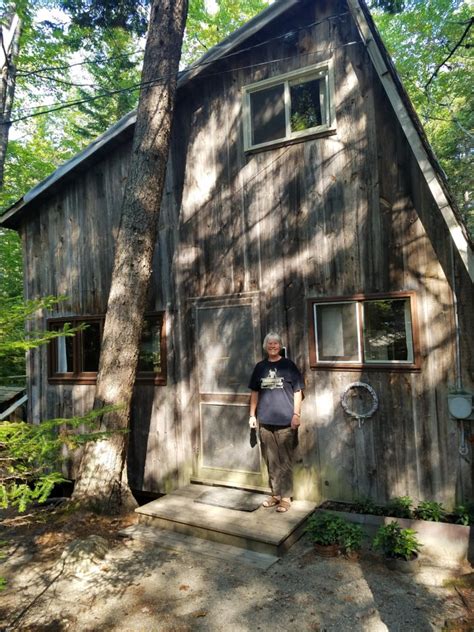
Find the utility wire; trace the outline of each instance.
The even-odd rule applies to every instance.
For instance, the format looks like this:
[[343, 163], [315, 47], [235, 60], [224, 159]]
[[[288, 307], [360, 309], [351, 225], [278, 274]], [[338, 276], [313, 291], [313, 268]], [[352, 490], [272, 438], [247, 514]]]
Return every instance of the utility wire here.
[[144, 52], [144, 49], [138, 49], [129, 53], [123, 53], [118, 55], [106, 56], [93, 60], [87, 60], [66, 65], [58, 66], [50, 66], [42, 67], [27, 71], [17, 70], [17, 76], [26, 77], [43, 73], [49, 71], [60, 70], [64, 70], [75, 67], [86, 65], [97, 65], [107, 61], [127, 57]]
[[[105, 91], [98, 95], [94, 95], [87, 97], [66, 102], [58, 102], [53, 104], [45, 105], [32, 106], [28, 108], [22, 108], [23, 111], [30, 111], [47, 107], [47, 110], [42, 110], [39, 114], [34, 113], [6, 121], [4, 124], [12, 124], [40, 114], [44, 114], [92, 101], [128, 91], [134, 91], [146, 86], [155, 84], [170, 78], [170, 76], [162, 76], [150, 81], [131, 85], [127, 87], [110, 91]], [[192, 65], [187, 69], [192, 70], [199, 67], [203, 67], [243, 53], [265, 45], [275, 40], [291, 36], [298, 32], [334, 19], [339, 20], [349, 14], [349, 12], [345, 12], [340, 14], [336, 14], [291, 30], [263, 41], [256, 44], [227, 54], [220, 57], [216, 60], [211, 60], [205, 61]], [[214, 74], [221, 74], [221, 72], [230, 72], [248, 68], [254, 66], [262, 65], [262, 63], [219, 72]], [[290, 57], [285, 57], [267, 62], [262, 62], [263, 64], [286, 60]], [[314, 51], [307, 54], [301, 54], [300, 56], [310, 55], [325, 51]]]
[[[110, 91], [106, 91], [100, 94], [85, 98], [63, 103], [58, 103], [48, 109], [12, 119], [3, 123], [4, 125], [8, 125], [42, 115], [90, 102], [125, 92], [138, 90], [144, 87], [148, 87], [169, 79], [173, 75], [165, 75], [151, 80], [123, 88]], [[261, 62], [207, 74], [206, 78], [220, 75], [279, 62], [294, 58], [294, 55]], [[328, 50], [327, 48], [319, 50], [300, 54], [299, 57], [305, 57], [320, 54]], [[353, 41], [339, 46], [333, 47], [332, 50], [338, 49], [363, 43], [360, 41]], [[28, 109], [34, 109], [46, 106], [36, 106]]]
[[[323, 23], [330, 20], [339, 19], [349, 14], [349, 11], [332, 15], [320, 20], [293, 29], [287, 32], [250, 46], [229, 53], [219, 58], [219, 60], [225, 59], [259, 47], [278, 39], [286, 37], [292, 34]], [[79, 62], [69, 65], [44, 67], [29, 71], [24, 72], [18, 69], [16, 75], [25, 77], [51, 70], [63, 70], [74, 67], [91, 64], [99, 64], [105, 61], [131, 56], [139, 53], [143, 53], [145, 49], [137, 49], [136, 51], [108, 57], [106, 56], [101, 59]], [[213, 61], [199, 63], [192, 66], [194, 67], [214, 63]]]

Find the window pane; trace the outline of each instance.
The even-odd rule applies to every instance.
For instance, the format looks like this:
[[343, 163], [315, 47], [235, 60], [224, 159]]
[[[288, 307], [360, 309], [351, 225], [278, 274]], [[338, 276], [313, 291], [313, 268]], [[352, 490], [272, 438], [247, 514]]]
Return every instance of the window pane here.
[[318, 361], [360, 361], [358, 338], [357, 307], [356, 303], [340, 303], [332, 304], [315, 305], [317, 328], [316, 326]]
[[284, 96], [284, 84], [280, 84], [269, 88], [250, 93], [251, 124], [252, 128], [252, 144], [255, 145], [279, 139], [285, 138], [286, 134], [286, 126]]
[[377, 362], [398, 361], [413, 362], [412, 326], [411, 322], [410, 301], [408, 297], [403, 299], [387, 299], [364, 302], [364, 344], [365, 362]]
[[87, 328], [82, 331], [82, 371], [87, 372], [98, 372], [101, 341], [100, 323], [96, 322], [87, 322]]
[[324, 79], [315, 79], [302, 83], [290, 85], [291, 109], [291, 127], [292, 131], [301, 131], [322, 125], [325, 121], [324, 103], [325, 85]]
[[138, 367], [138, 371], [152, 372], [157, 373], [161, 372], [161, 319], [145, 319], [141, 343]]
[[[73, 366], [73, 343], [74, 339], [71, 335], [67, 337], [60, 337], [55, 340], [56, 352], [56, 369], [57, 373], [72, 373], [74, 369]], [[55, 325], [53, 330], [62, 330], [64, 325]]]

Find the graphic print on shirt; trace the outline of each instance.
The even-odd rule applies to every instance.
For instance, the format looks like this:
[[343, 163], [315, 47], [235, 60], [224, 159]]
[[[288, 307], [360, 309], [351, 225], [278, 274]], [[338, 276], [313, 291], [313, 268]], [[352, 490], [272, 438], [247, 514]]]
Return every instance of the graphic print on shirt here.
[[261, 389], [283, 389], [284, 385], [283, 386], [284, 378], [282, 377], [277, 377], [277, 369], [269, 369], [267, 377], [261, 377]]

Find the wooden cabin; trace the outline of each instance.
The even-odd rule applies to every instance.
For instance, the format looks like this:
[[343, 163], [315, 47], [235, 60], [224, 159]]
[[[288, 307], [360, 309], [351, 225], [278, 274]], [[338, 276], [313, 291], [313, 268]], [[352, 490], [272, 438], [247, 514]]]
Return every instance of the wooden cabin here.
[[[261, 343], [267, 330], [278, 330], [285, 340], [286, 352], [304, 372], [306, 387], [295, 474], [296, 498], [348, 500], [365, 495], [380, 503], [399, 495], [451, 504], [473, 496], [471, 426], [449, 416], [447, 395], [454, 390], [472, 393], [473, 330], [472, 244], [418, 120], [362, 0], [280, 0], [241, 28], [181, 74], [141, 357], [134, 398], [128, 473], [133, 489], [164, 493], [195, 480], [254, 489], [267, 487], [258, 446], [251, 447], [248, 425], [248, 380], [254, 363], [262, 357]], [[1, 225], [20, 232], [24, 248], [26, 298], [67, 294], [68, 301], [38, 318], [35, 329], [85, 321], [89, 327], [76, 336], [28, 353], [28, 404], [30, 421], [84, 413], [91, 408], [123, 193], [128, 171], [135, 114], [131, 113], [26, 195], [2, 216]]]

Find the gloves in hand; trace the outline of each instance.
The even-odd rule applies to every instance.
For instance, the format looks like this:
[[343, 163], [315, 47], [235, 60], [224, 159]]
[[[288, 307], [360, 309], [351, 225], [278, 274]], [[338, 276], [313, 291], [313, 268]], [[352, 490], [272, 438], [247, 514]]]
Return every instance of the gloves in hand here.
[[253, 429], [257, 427], [257, 420], [255, 416], [250, 416], [249, 419], [249, 426], [252, 430]]

